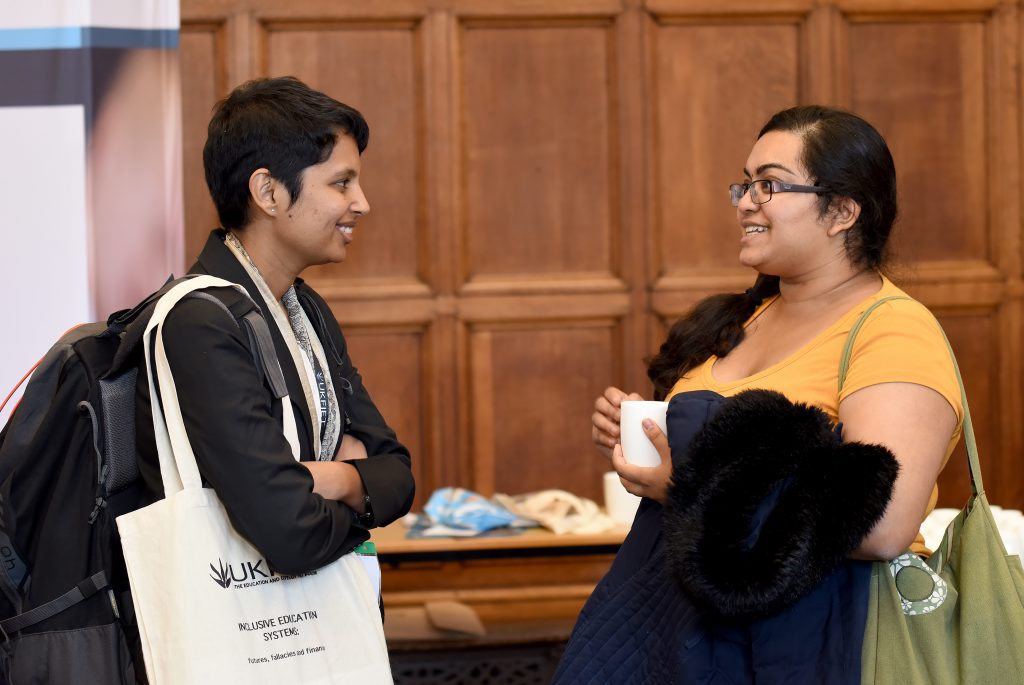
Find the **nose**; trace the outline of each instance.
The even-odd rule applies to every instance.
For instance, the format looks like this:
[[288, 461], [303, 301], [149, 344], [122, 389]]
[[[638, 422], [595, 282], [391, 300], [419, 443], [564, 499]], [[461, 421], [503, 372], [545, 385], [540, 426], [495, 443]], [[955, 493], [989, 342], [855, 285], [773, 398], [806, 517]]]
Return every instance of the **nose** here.
[[366, 216], [370, 211], [370, 206], [364, 193], [361, 186], [357, 185], [354, 190], [350, 207], [352, 212], [360, 216]]
[[755, 203], [752, 198], [753, 186], [750, 186], [747, 190], [739, 199], [736, 209], [738, 214], [748, 213], [757, 211], [760, 205]]

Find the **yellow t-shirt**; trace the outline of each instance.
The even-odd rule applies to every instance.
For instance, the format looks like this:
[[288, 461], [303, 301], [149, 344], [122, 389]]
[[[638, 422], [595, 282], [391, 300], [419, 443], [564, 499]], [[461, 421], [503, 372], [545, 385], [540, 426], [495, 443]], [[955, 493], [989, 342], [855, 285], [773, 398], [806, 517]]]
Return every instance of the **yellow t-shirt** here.
[[[710, 390], [727, 397], [748, 389], [768, 389], [780, 392], [792, 401], [817, 406], [837, 423], [839, 405], [847, 396], [865, 387], [888, 382], [910, 382], [933, 389], [947, 400], [957, 414], [957, 427], [949, 443], [943, 466], [959, 440], [963, 418], [960, 390], [951, 358], [938, 323], [925, 306], [911, 299], [887, 301], [873, 311], [858, 333], [853, 346], [848, 372], [842, 391], [838, 389], [839, 363], [848, 334], [861, 315], [878, 300], [892, 296], [908, 296], [883, 276], [882, 288], [878, 292], [859, 303], [832, 325], [791, 356], [749, 377], [722, 383], [713, 376], [713, 366], [719, 357], [713, 356], [678, 380], [668, 395], [668, 399], [683, 391]], [[774, 298], [762, 304], [748, 320], [747, 325], [772, 304]], [[912, 549], [916, 552], [927, 552], [920, 534]], [[933, 490], [926, 514], [934, 509], [937, 497], [937, 485]]]

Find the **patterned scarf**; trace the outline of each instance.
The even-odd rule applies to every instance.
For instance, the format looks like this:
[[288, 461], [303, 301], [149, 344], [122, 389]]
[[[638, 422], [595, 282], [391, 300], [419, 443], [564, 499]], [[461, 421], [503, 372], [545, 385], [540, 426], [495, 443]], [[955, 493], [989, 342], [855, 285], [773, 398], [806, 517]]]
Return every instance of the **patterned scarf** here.
[[[313, 426], [314, 450], [318, 461], [329, 461], [333, 459], [340, 433], [339, 408], [324, 349], [318, 337], [309, 333], [314, 330], [299, 302], [294, 285], [290, 286], [280, 302], [275, 297], [242, 244], [233, 233], [227, 232], [225, 243], [245, 269], [254, 282], [266, 305], [265, 310], [270, 312], [288, 346], [302, 385]], [[312, 368], [318, 387], [311, 387], [306, 371], [306, 363]]]

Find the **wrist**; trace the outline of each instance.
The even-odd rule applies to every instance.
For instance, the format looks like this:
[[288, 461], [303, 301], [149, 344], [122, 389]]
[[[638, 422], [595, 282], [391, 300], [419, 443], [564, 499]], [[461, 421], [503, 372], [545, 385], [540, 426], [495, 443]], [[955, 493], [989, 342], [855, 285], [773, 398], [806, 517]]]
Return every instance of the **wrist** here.
[[336, 462], [342, 469], [338, 483], [339, 490], [337, 499], [345, 504], [361, 515], [365, 510], [365, 490], [360, 476], [356, 468], [349, 463], [343, 462]]
[[352, 509], [357, 515], [357, 523], [361, 526], [368, 528], [374, 527], [374, 517], [370, 497], [366, 490], [361, 477], [358, 471], [355, 467], [351, 467], [353, 472], [352, 477], [354, 486], [349, 496], [342, 501]]

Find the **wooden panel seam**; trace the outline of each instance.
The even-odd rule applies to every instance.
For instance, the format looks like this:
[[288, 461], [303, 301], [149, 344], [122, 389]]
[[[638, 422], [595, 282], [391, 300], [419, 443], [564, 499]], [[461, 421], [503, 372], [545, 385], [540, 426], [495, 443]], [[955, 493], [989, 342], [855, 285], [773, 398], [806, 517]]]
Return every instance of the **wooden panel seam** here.
[[602, 317], [624, 317], [629, 311], [629, 296], [625, 294], [611, 294], [597, 298], [561, 295], [538, 297], [527, 296], [461, 299], [457, 303], [457, 313], [460, 319], [471, 322], [535, 321], [556, 320], [566, 321]]
[[599, 294], [613, 292], [626, 292], [629, 288], [624, 281], [612, 274], [599, 274], [562, 272], [554, 276], [548, 275], [523, 274], [518, 277], [506, 275], [495, 275], [491, 274], [475, 276], [465, 283], [459, 292], [465, 296], [510, 294], [508, 295], [525, 294], [559, 293], [564, 294], [578, 293]]
[[466, 589], [436, 590], [383, 592], [386, 606], [398, 606], [417, 605], [435, 601], [455, 600], [470, 603], [482, 602], [493, 603], [517, 603], [523, 601], [580, 598], [586, 598], [593, 592], [594, 584], [576, 583], [561, 585], [533, 585], [529, 586], [487, 589]]

